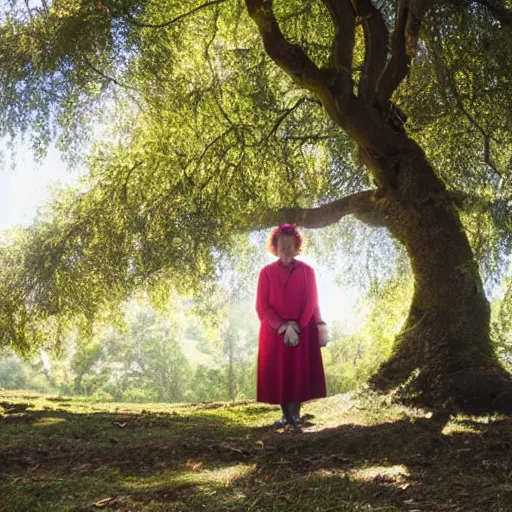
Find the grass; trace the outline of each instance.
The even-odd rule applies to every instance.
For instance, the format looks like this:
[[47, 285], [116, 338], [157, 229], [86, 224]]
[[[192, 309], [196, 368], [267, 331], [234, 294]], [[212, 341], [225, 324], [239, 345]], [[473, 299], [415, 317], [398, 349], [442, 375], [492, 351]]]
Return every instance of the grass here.
[[0, 392], [0, 510], [9, 512], [122, 510], [127, 511], [318, 511], [361, 512], [365, 511], [494, 512], [512, 512], [512, 421], [503, 417], [482, 418], [456, 417], [442, 424], [419, 411], [400, 407], [367, 392], [336, 396], [305, 405], [305, 412], [315, 415], [311, 423], [298, 432], [268, 427], [279, 414], [278, 408], [252, 402], [203, 404], [136, 404], [94, 403], [87, 400], [38, 394], [30, 392]]

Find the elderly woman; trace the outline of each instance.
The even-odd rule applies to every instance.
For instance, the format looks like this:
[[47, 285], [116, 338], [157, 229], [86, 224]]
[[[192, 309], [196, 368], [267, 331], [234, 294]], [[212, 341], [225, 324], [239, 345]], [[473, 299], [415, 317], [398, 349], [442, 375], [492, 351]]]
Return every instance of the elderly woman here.
[[320, 347], [319, 332], [319, 325], [322, 338], [326, 338], [325, 324], [321, 319], [318, 304], [317, 288], [314, 271], [309, 265], [295, 259], [300, 252], [303, 241], [302, 235], [294, 224], [284, 224], [272, 231], [269, 240], [269, 249], [279, 260], [262, 268], [259, 278], [256, 308], [261, 324], [259, 336], [258, 370], [257, 375], [257, 401], [281, 405], [283, 416], [276, 424], [280, 426], [290, 424], [296, 427], [300, 420], [300, 406], [302, 402], [326, 396], [326, 386]]

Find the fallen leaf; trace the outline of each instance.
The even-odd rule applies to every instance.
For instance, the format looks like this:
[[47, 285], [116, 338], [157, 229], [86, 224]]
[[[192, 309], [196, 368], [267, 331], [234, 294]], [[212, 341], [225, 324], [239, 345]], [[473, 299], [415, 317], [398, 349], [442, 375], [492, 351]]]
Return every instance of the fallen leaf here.
[[94, 506], [98, 508], [103, 508], [105, 507], [119, 502], [119, 499], [116, 497], [108, 497], [93, 503], [93, 507]]
[[203, 467], [203, 463], [201, 462], [194, 462], [189, 459], [185, 464], [186, 466], [194, 471], [197, 471], [202, 469]]

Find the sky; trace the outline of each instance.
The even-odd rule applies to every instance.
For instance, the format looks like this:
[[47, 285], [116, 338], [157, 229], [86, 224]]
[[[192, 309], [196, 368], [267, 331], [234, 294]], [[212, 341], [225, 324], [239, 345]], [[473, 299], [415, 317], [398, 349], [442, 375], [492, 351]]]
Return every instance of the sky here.
[[[78, 179], [81, 174], [79, 170], [69, 170], [64, 162], [60, 159], [59, 152], [54, 148], [50, 148], [47, 157], [41, 162], [36, 162], [33, 157], [29, 146], [21, 144], [16, 148], [14, 167], [5, 144], [0, 141], [0, 152], [4, 152], [0, 169], [0, 231], [4, 230], [15, 225], [29, 226], [36, 216], [38, 209], [50, 200], [52, 187], [59, 185], [71, 185]], [[358, 312], [356, 302], [360, 296], [355, 289], [342, 289], [334, 283], [332, 271], [323, 267], [306, 253], [300, 257], [315, 268], [317, 279], [320, 307], [323, 318], [330, 326], [335, 321], [340, 322], [345, 332], [350, 333], [356, 331], [360, 326], [364, 317]]]
[[0, 142], [0, 152], [2, 152], [2, 164], [0, 168], [0, 231], [15, 225], [29, 225], [33, 220], [39, 207], [43, 206], [51, 198], [51, 186], [70, 184], [76, 181], [80, 174], [78, 170], [73, 171], [67, 169], [65, 164], [60, 160], [58, 151], [54, 148], [49, 149], [47, 158], [39, 163], [33, 159], [31, 150], [27, 144], [21, 144], [16, 147], [14, 169], [11, 164], [13, 163], [5, 144]]

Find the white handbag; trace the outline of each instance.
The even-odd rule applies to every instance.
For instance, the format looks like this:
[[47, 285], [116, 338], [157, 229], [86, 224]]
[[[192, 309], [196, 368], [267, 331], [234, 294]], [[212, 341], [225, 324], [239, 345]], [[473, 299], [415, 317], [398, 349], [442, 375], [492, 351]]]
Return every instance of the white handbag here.
[[324, 322], [318, 322], [317, 324], [319, 339], [319, 343], [320, 347], [324, 347], [328, 345], [329, 339], [329, 334], [327, 324]]

